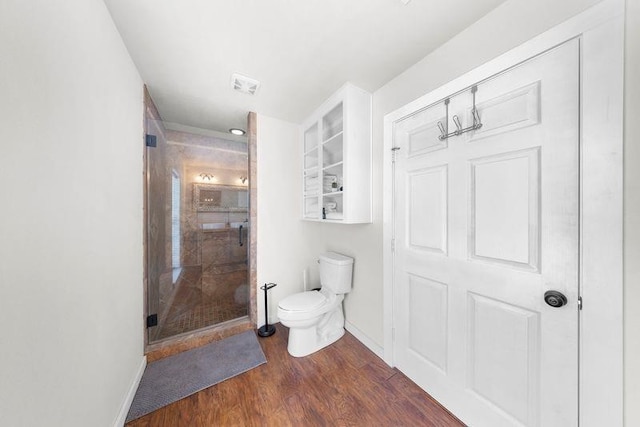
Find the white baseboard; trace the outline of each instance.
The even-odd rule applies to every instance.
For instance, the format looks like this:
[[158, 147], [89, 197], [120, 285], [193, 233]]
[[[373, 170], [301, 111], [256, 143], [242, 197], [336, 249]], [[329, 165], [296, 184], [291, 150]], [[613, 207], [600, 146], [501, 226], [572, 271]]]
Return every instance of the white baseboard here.
[[345, 321], [345, 329], [349, 332], [364, 345], [380, 358], [383, 359], [384, 352], [382, 347], [376, 343], [360, 330], [348, 321]]
[[114, 427], [120, 427], [124, 426], [128, 412], [132, 403], [140, 382], [143, 374], [145, 370], [147, 362], [146, 356], [143, 356], [139, 367], [134, 379], [124, 400], [118, 415], [114, 423]]

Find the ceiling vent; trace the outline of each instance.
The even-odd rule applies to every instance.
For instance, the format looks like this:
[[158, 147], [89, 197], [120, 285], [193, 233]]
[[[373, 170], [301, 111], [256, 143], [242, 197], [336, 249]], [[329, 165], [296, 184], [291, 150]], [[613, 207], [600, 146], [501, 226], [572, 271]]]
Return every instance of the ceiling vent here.
[[231, 84], [234, 90], [251, 95], [255, 95], [258, 90], [260, 86], [260, 82], [256, 80], [240, 74], [234, 73], [232, 75]]

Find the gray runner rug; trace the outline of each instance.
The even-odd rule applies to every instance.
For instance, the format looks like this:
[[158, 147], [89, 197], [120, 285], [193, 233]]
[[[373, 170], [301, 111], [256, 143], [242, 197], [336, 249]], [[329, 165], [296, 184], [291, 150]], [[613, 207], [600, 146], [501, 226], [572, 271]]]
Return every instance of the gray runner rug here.
[[266, 362], [265, 356], [258, 342], [254, 330], [246, 332], [191, 350], [150, 363], [146, 368], [134, 398], [126, 420], [128, 422], [150, 413], [160, 408], [211, 386], [224, 380], [245, 372]]

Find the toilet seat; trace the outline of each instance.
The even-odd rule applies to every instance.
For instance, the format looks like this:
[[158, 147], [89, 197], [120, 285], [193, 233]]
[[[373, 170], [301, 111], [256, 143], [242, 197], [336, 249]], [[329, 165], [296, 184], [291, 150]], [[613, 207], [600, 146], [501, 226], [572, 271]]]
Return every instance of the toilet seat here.
[[320, 292], [314, 291], [308, 291], [306, 292], [298, 293], [285, 298], [279, 302], [279, 306], [281, 309], [289, 311], [309, 311], [317, 308], [324, 304], [328, 299]]
[[341, 304], [344, 296], [331, 295], [327, 295], [321, 292], [315, 291], [308, 291], [289, 296], [280, 301], [278, 305], [278, 316], [280, 320], [291, 321], [295, 321], [310, 320], [321, 316], [329, 311], [333, 310], [336, 306]]

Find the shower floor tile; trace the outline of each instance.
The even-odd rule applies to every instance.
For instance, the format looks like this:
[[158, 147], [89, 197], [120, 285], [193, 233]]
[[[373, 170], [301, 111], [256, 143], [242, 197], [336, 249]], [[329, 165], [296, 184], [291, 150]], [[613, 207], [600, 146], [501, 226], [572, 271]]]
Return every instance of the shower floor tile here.
[[247, 268], [245, 263], [210, 267], [203, 273], [202, 266], [184, 267], [177, 284], [176, 295], [164, 321], [155, 339], [158, 340], [210, 326], [247, 315], [249, 295]]

